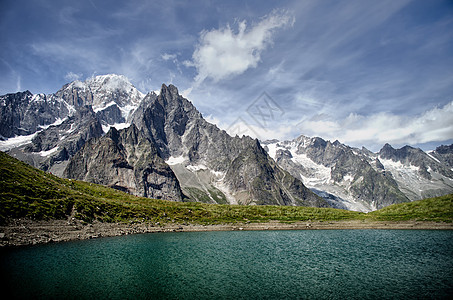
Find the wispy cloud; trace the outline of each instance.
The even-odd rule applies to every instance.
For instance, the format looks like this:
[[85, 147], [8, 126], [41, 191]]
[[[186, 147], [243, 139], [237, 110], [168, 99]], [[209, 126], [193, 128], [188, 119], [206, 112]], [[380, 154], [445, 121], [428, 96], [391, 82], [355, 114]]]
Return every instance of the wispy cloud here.
[[175, 60], [177, 57], [177, 55], [175, 54], [171, 54], [165, 53], [161, 55], [161, 58], [165, 61], [171, 60]]
[[286, 26], [291, 26], [295, 23], [295, 18], [287, 12], [274, 12], [265, 17], [258, 23], [252, 26], [247, 31], [247, 25], [246, 21], [242, 21], [238, 22], [238, 28], [236, 33], [228, 24], [225, 28], [215, 29], [208, 31], [203, 31], [200, 36], [199, 42], [192, 56], [192, 61], [186, 61], [184, 65], [196, 67], [198, 73], [195, 78], [195, 83], [198, 84], [209, 78], [216, 82], [234, 75], [238, 75], [244, 73], [247, 69], [256, 67], [261, 59], [261, 52], [267, 48], [272, 42], [272, 36], [276, 29], [282, 28]]
[[83, 74], [77, 74], [72, 72], [68, 72], [65, 76], [65, 79], [69, 81], [73, 81], [78, 80], [82, 78]]

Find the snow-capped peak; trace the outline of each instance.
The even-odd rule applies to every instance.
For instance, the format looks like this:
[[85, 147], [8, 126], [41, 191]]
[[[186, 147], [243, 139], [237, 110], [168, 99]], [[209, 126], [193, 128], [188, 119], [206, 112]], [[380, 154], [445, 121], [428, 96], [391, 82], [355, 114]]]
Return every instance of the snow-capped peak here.
[[124, 75], [109, 74], [107, 75], [101, 75], [89, 78], [84, 83], [93, 91], [108, 91], [112, 92], [117, 91], [122, 91], [130, 93], [138, 94], [142, 97], [144, 97], [144, 94], [137, 90]]

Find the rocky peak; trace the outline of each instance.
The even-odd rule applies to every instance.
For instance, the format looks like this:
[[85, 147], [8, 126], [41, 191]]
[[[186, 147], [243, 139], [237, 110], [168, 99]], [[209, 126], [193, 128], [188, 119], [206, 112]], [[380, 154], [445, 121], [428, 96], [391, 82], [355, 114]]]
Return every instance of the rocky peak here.
[[133, 86], [126, 77], [121, 75], [110, 74], [92, 77], [84, 81], [84, 82], [77, 80], [63, 86], [64, 87], [54, 94], [57, 99], [62, 99], [70, 105], [75, 107], [87, 105], [92, 105], [95, 111], [99, 111], [109, 107], [114, 104], [126, 110], [123, 117], [126, 118], [128, 113], [131, 109], [130, 106], [136, 107], [145, 96]]
[[119, 131], [112, 127], [107, 134], [102, 137], [89, 140], [72, 158], [62, 174], [66, 177], [106, 185], [139, 196], [177, 201], [182, 201], [183, 195], [178, 181], [175, 175], [168, 165], [159, 157], [153, 144], [133, 125], [128, 128]]

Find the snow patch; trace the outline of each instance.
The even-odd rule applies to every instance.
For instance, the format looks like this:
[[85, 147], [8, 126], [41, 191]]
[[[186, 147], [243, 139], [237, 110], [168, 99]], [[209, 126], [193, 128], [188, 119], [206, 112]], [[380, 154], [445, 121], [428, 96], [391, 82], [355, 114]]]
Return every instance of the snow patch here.
[[172, 165], [182, 164], [184, 161], [188, 160], [187, 158], [181, 155], [182, 156], [176, 157], [171, 156], [168, 160], [165, 161], [167, 164], [171, 166]]
[[119, 108], [121, 111], [122, 117], [126, 119], [128, 118], [130, 114], [138, 108], [138, 105], [131, 105], [129, 104], [122, 107], [119, 107]]
[[39, 155], [45, 157], [43, 156], [48, 156], [56, 152], [57, 152], [59, 147], [57, 146], [51, 149], [46, 151], [42, 151], [38, 153]]
[[34, 137], [35, 137], [38, 132], [35, 133], [30, 135], [17, 136], [12, 138], [10, 138], [4, 141], [0, 141], [0, 150], [3, 151], [7, 151], [13, 148], [21, 146], [30, 143]]
[[348, 174], [344, 176], [343, 179], [345, 181], [347, 181], [352, 182], [354, 178], [352, 175]]
[[220, 171], [218, 171], [210, 170], [210, 171], [214, 176], [223, 178], [225, 175], [225, 173]]
[[427, 155], [435, 161], [439, 163], [442, 163], [430, 153], [432, 153], [432, 151], [428, 152], [427, 151]]
[[130, 123], [114, 123], [116, 124], [108, 125], [101, 125], [103, 132], [106, 133], [110, 130], [111, 127], [113, 127], [118, 130], [125, 129], [123, 128], [128, 128], [130, 125]]
[[112, 101], [111, 102], [104, 104], [105, 103], [98, 105], [97, 105], [93, 107], [93, 111], [96, 113], [100, 111], [104, 110], [111, 106], [116, 105], [116, 102]]
[[271, 158], [275, 160], [276, 160], [277, 149], [278, 150], [286, 150], [286, 149], [278, 145], [278, 143], [274, 143], [266, 145], [268, 148], [268, 153]]
[[103, 132], [106, 133], [110, 130], [110, 125], [101, 125]]
[[395, 162], [395, 161], [389, 159], [385, 159], [379, 156], [379, 159], [386, 169], [391, 169], [400, 171], [405, 172], [418, 172], [420, 168], [416, 166], [411, 165], [406, 165], [402, 163], [399, 161]]
[[61, 119], [62, 118], [57, 118], [55, 122], [51, 124], [45, 125], [40, 125], [38, 126], [42, 129], [46, 129], [50, 127], [51, 126], [57, 126], [63, 123], [67, 118]]
[[310, 187], [314, 187], [317, 185], [330, 183], [331, 179], [331, 168], [318, 164], [314, 162], [305, 154], [296, 154], [295, 151], [291, 151], [292, 155], [292, 161], [301, 165], [310, 172], [310, 176], [307, 177], [300, 173], [303, 183]]
[[118, 130], [125, 129], [123, 128], [127, 128], [132, 124], [128, 123], [116, 123], [112, 125], [109, 126], [116, 128]]
[[196, 172], [201, 170], [205, 170], [208, 168], [204, 165], [200, 164], [201, 165], [188, 165], [187, 168], [189, 170], [192, 172]]
[[77, 128], [76, 124], [72, 123], [74, 124], [71, 124], [70, 129], [65, 132], [65, 133], [69, 134], [73, 132]]

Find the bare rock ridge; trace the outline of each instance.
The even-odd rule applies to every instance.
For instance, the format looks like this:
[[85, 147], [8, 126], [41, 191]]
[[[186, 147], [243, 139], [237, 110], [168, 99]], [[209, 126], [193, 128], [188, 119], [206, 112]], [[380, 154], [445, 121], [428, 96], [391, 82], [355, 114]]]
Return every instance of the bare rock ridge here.
[[129, 126], [131, 127], [117, 131], [113, 126], [107, 134], [101, 137], [91, 139], [72, 157], [63, 174], [64, 177], [76, 179], [105, 185], [139, 196], [177, 201], [183, 201], [183, 196], [178, 181], [172, 170], [157, 153], [156, 147], [133, 125]]

